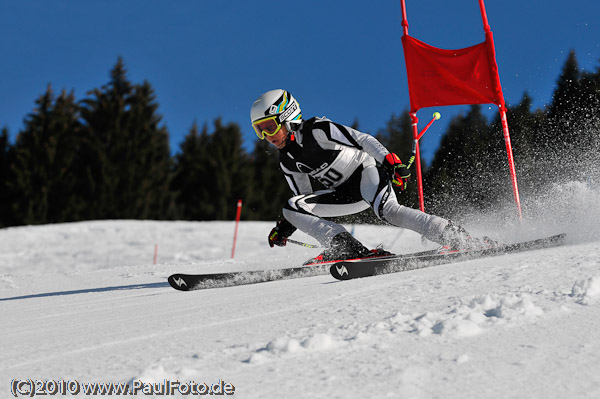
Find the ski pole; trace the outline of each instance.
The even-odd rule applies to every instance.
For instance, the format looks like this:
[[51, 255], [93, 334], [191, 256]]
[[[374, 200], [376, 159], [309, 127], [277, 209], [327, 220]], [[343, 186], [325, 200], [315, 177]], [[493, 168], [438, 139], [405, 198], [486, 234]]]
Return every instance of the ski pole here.
[[291, 239], [287, 239], [287, 242], [297, 245], [302, 246], [308, 248], [322, 248], [321, 246], [312, 244], [306, 243], [299, 241]]
[[420, 139], [433, 123], [435, 120], [439, 120], [441, 118], [441, 114], [439, 112], [435, 112], [434, 111], [432, 120], [426, 125], [416, 138], [414, 138], [412, 149], [412, 153], [406, 168], [410, 169], [415, 159], [416, 154], [416, 150], [417, 144]]

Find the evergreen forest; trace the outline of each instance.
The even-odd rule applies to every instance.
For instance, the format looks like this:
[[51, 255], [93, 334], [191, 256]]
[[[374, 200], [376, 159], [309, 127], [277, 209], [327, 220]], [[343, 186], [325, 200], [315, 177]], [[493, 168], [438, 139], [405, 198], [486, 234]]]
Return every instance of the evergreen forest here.
[[[24, 117], [24, 125], [11, 144], [7, 127], [0, 130], [0, 227], [104, 219], [229, 220], [234, 218], [238, 199], [243, 199], [242, 220], [274, 220], [279, 217], [283, 203], [292, 194], [278, 167], [278, 152], [264, 141], [256, 140], [251, 152], [244, 148], [240, 126], [217, 119], [209, 126], [193, 125], [175, 152], [170, 148], [168, 131], [158, 113], [159, 104], [151, 84], [129, 82], [123, 59], [118, 59], [105, 86], [90, 90], [82, 100], [65, 91], [56, 93], [50, 85], [36, 101], [33, 111]], [[576, 180], [592, 184], [598, 179], [600, 160], [600, 69], [590, 72], [579, 69], [575, 53], [571, 51], [557, 80], [551, 102], [542, 109], [532, 109], [532, 99], [525, 91], [519, 103], [508, 105], [508, 119], [520, 191], [525, 205], [529, 194], [552, 191], [555, 183]], [[512, 202], [513, 198], [504, 140], [499, 116], [488, 121], [479, 105], [473, 105], [464, 113], [452, 119], [430, 164], [424, 166], [425, 207], [428, 212], [451, 218], [469, 212], [491, 212]], [[371, 132], [390, 150], [404, 159], [409, 157], [412, 145], [412, 133], [408, 110], [400, 110], [377, 132]], [[416, 184], [412, 181], [405, 192], [398, 192], [398, 200], [405, 205], [418, 208]], [[372, 222], [374, 217], [364, 214], [361, 221]]]

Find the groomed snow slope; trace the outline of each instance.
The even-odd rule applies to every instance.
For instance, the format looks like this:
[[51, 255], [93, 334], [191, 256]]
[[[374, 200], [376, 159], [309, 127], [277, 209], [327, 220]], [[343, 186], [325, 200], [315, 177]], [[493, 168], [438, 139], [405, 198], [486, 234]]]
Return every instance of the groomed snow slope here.
[[[587, 203], [551, 223], [496, 233], [495, 239], [528, 238], [566, 231], [571, 239], [566, 246], [344, 282], [336, 281], [328, 275], [250, 285], [179, 293], [168, 286], [165, 278], [173, 272], [209, 272], [262, 269], [295, 266], [318, 251], [292, 246], [270, 249], [264, 240], [273, 223], [241, 222], [235, 260], [230, 259], [234, 223], [226, 222], [100, 221], [0, 229], [0, 344], [0, 397], [9, 397], [12, 379], [75, 380], [82, 382], [161, 382], [171, 380], [213, 383], [221, 379], [235, 386], [235, 398], [352, 398], [375, 397], [438, 398], [600, 398], [600, 245], [598, 231], [596, 193], [577, 185], [572, 190], [587, 193]], [[355, 235], [371, 247], [380, 243], [399, 253], [423, 249], [418, 235], [391, 227], [353, 226]], [[154, 246], [158, 243], [158, 264], [152, 265]], [[308, 237], [296, 233], [293, 238], [310, 242]]]

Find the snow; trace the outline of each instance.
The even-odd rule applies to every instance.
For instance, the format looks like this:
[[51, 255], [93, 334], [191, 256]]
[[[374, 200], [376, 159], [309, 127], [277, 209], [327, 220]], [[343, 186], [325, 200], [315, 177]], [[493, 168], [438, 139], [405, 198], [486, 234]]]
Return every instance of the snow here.
[[[12, 379], [75, 380], [82, 382], [162, 383], [166, 380], [212, 384], [221, 382], [235, 386], [234, 397], [251, 398], [309, 397], [324, 398], [398, 397], [415, 398], [600, 398], [600, 228], [598, 220], [600, 194], [584, 184], [568, 183], [558, 188], [561, 196], [549, 196], [529, 205], [526, 214], [531, 215], [522, 227], [479, 216], [468, 222], [467, 226], [502, 240], [533, 238], [564, 231], [570, 235], [566, 246], [341, 282], [328, 275], [182, 293], [169, 287], [165, 277], [176, 272], [220, 272], [295, 267], [319, 251], [291, 245], [270, 249], [265, 240], [273, 222], [241, 222], [235, 259], [231, 259], [234, 222], [97, 221], [0, 229], [0, 345], [0, 396], [9, 398]], [[424, 250], [419, 235], [391, 227], [353, 225], [355, 236], [370, 246], [382, 243], [395, 253]], [[312, 243], [312, 239], [296, 232], [293, 238]], [[158, 249], [158, 263], [153, 265], [155, 245]]]

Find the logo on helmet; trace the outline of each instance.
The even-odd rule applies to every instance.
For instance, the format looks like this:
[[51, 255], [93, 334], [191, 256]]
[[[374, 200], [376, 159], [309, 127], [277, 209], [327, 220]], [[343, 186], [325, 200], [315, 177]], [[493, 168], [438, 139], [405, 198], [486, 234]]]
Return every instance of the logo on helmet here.
[[269, 110], [269, 114], [276, 114], [278, 110], [278, 106], [274, 104], [270, 106]]
[[295, 102], [291, 103], [289, 107], [279, 116], [279, 120], [282, 121], [287, 121], [287, 120], [298, 108], [298, 104], [294, 101]]

